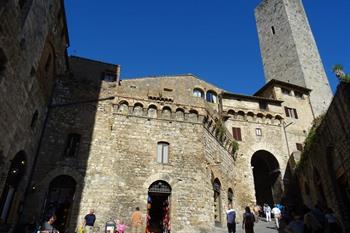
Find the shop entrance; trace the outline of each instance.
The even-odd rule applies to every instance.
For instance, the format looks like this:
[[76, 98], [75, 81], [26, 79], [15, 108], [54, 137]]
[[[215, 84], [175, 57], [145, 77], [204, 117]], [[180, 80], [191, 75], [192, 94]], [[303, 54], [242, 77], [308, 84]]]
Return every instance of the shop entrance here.
[[280, 169], [279, 164], [276, 158], [270, 153], [267, 151], [261, 150], [254, 153], [251, 160], [251, 165], [253, 170], [254, 182], [255, 186], [256, 200], [257, 204], [262, 205], [266, 203], [272, 206], [280, 201], [282, 194], [282, 183]]
[[18, 212], [17, 211], [19, 202], [18, 197], [18, 189], [24, 175], [26, 171], [26, 155], [23, 151], [19, 151], [15, 156], [11, 163], [10, 169], [8, 173], [6, 181], [2, 195], [0, 199], [0, 219], [6, 223], [11, 222], [10, 217], [12, 214], [13, 218]]
[[147, 210], [147, 232], [160, 233], [170, 233], [170, 203], [171, 187], [167, 182], [163, 181], [156, 181], [150, 186], [148, 191]]
[[62, 175], [55, 178], [50, 184], [49, 190], [46, 202], [45, 213], [44, 220], [48, 220], [49, 216], [56, 215], [57, 219], [55, 223], [55, 227], [61, 232], [65, 232], [68, 226], [71, 213], [71, 209], [75, 192], [76, 184], [75, 180], [71, 177], [66, 175]]

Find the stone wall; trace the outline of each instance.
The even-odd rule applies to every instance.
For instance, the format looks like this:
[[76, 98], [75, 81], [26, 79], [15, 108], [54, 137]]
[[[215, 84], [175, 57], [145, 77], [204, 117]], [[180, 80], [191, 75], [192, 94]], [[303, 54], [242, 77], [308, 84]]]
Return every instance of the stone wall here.
[[309, 24], [302, 4], [301, 0], [264, 0], [255, 10], [256, 21], [258, 30], [261, 52], [263, 60], [266, 81], [275, 79], [312, 89], [310, 97], [313, 109], [316, 116], [320, 115], [326, 111], [332, 99], [332, 94], [326, 74]]
[[350, 87], [349, 83], [342, 83], [338, 86], [336, 94], [328, 110], [316, 131], [316, 136], [313, 138], [310, 149], [303, 153], [300, 161], [297, 165], [297, 175], [299, 182], [299, 186], [304, 203], [310, 207], [318, 203], [323, 207], [331, 207], [344, 227], [344, 232], [348, 232], [350, 228], [349, 222], [350, 198], [349, 188], [350, 186], [350, 160], [349, 155], [350, 150], [348, 137], [350, 125], [348, 119], [350, 115], [350, 97], [349, 93]]
[[25, 172], [17, 188], [17, 192], [13, 198], [9, 213], [4, 221], [10, 224], [16, 223], [18, 219], [18, 210], [23, 203], [23, 195], [30, 176], [47, 111], [47, 108], [54, 82], [57, 76], [65, 74], [67, 61], [65, 55], [68, 38], [66, 38], [66, 28], [63, 1], [44, 1], [29, 0], [23, 1], [24, 5], [20, 6], [18, 1], [3, 1], [0, 6], [0, 49], [2, 53], [1, 65], [3, 70], [0, 74], [0, 139], [0, 196], [2, 196], [1, 206], [7, 196], [6, 187], [10, 187], [6, 181], [12, 160], [20, 153], [25, 153]]

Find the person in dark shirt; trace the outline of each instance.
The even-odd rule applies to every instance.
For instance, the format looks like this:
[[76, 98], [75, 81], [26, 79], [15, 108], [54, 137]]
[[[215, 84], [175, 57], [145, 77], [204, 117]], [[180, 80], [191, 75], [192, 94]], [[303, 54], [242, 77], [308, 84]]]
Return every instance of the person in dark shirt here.
[[84, 233], [92, 233], [93, 231], [94, 224], [96, 219], [96, 217], [94, 213], [94, 210], [92, 209], [90, 209], [88, 214], [84, 217], [84, 224], [83, 222], [84, 229]]

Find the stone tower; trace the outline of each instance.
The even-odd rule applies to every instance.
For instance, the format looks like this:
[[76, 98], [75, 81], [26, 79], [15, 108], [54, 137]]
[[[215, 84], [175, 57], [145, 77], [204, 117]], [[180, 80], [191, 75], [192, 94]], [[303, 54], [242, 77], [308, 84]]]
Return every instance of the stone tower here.
[[326, 111], [331, 101], [333, 96], [312, 32], [301, 0], [263, 0], [261, 4], [255, 9], [255, 14], [265, 75], [266, 82], [274, 79], [308, 88], [312, 90], [310, 97], [312, 107], [315, 117]]

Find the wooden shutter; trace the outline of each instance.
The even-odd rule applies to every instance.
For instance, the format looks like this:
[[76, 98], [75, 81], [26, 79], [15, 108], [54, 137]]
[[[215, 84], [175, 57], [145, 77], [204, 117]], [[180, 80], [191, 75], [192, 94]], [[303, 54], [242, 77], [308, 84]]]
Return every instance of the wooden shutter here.
[[295, 119], [298, 119], [298, 115], [296, 109], [293, 109], [294, 113]]
[[285, 109], [285, 113], [288, 118], [290, 116], [289, 113], [288, 109], [290, 108], [284, 107]]
[[157, 146], [157, 161], [158, 163], [162, 163], [162, 156], [163, 150], [162, 146], [163, 147], [162, 143], [158, 143]]
[[242, 141], [241, 130], [240, 128], [234, 127], [232, 129], [234, 139], [237, 141]]
[[162, 162], [164, 163], [168, 163], [168, 155], [169, 145], [167, 144], [163, 144], [163, 158]]

